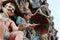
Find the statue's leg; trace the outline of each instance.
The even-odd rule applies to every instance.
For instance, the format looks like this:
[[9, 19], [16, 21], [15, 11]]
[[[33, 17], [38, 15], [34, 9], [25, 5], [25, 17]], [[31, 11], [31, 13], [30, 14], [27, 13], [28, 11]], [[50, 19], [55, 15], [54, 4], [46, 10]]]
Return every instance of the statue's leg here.
[[0, 40], [4, 40], [4, 22], [1, 18], [0, 21]]
[[15, 31], [17, 32], [12, 32], [9, 38], [9, 40], [23, 40], [23, 32], [19, 31]]

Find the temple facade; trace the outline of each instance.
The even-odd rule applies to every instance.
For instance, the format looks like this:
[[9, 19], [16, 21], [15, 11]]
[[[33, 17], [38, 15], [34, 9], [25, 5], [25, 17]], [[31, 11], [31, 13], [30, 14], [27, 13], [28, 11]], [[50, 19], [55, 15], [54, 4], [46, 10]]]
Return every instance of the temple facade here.
[[[47, 3], [47, 0], [2, 0], [4, 1], [1, 0], [0, 2], [1, 2], [3, 6], [8, 3], [10, 2], [15, 4], [15, 9], [16, 7], [15, 13], [16, 15], [10, 18], [16, 23], [16, 19], [18, 16], [22, 16], [22, 14], [23, 14], [25, 10], [31, 10], [31, 11], [33, 15], [30, 20], [29, 23], [34, 24], [40, 24], [33, 27], [33, 28], [35, 32], [34, 31], [33, 34], [36, 33], [35, 35], [39, 38], [34, 39], [30, 38], [34, 36], [30, 36], [28, 34], [33, 32], [30, 31], [29, 29], [30, 33], [29, 31], [27, 34], [28, 36], [25, 36], [29, 39], [26, 39], [26, 40], [30, 39], [28, 40], [58, 40], [57, 33], [58, 32], [54, 27], [54, 20], [53, 22], [54, 18], [55, 17], [51, 16], [51, 10], [49, 8], [49, 3]], [[16, 25], [18, 26], [17, 23]]]

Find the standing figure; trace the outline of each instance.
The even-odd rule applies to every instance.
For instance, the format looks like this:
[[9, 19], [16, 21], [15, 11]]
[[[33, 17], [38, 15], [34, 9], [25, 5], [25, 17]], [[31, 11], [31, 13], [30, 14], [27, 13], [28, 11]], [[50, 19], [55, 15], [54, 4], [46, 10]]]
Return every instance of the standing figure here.
[[19, 31], [18, 30], [17, 32], [18, 28], [15, 24], [14, 21], [12, 21], [9, 17], [14, 15], [14, 13], [15, 7], [13, 3], [7, 3], [3, 9], [3, 14], [2, 15], [4, 22], [4, 40], [23, 40], [23, 32]]

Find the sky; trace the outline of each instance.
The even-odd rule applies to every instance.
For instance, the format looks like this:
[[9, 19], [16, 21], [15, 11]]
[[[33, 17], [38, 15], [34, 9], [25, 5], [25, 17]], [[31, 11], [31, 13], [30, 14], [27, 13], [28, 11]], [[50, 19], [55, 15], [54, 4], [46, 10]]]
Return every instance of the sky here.
[[58, 31], [57, 36], [58, 36], [58, 40], [60, 40], [60, 7], [59, 3], [60, 5], [60, 0], [47, 0], [47, 1], [49, 4], [49, 9], [51, 10], [51, 14], [54, 18], [53, 22], [54, 20], [54, 25], [55, 29], [59, 30]]

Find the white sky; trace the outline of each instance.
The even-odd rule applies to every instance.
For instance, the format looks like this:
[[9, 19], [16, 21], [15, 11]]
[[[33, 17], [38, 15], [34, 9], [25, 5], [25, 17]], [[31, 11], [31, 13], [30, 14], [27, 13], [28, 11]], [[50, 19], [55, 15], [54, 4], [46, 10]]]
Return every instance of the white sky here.
[[47, 0], [47, 1], [49, 4], [49, 8], [51, 11], [51, 15], [54, 16], [54, 23], [55, 29], [59, 30], [58, 31], [58, 34], [57, 35], [59, 39], [57, 40], [60, 40], [60, 24], [59, 26], [60, 22], [60, 0]]

